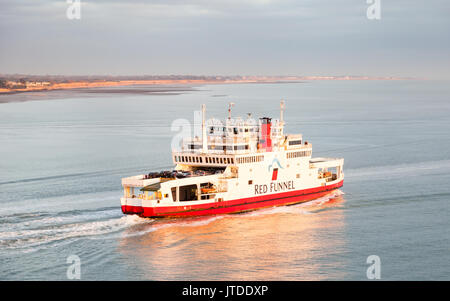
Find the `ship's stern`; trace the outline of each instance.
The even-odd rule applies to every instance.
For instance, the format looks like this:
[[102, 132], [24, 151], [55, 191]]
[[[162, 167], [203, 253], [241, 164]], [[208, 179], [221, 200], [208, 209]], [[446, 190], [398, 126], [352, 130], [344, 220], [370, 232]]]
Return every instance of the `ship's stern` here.
[[123, 213], [126, 214], [138, 214], [138, 215], [143, 213], [142, 200], [139, 198], [134, 198], [122, 197], [121, 200], [121, 208]]

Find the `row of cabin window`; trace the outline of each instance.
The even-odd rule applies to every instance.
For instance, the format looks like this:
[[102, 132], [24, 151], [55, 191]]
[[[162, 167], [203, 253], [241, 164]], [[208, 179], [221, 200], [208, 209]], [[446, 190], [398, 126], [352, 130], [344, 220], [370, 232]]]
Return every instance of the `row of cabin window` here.
[[[205, 163], [220, 164], [234, 164], [234, 160], [233, 158], [211, 157], [205, 157]], [[203, 163], [203, 159], [202, 157], [190, 156], [175, 156], [175, 158], [176, 162], [193, 163]]]
[[[252, 128], [239, 128], [233, 127], [235, 128], [228, 128], [228, 132], [232, 133], [236, 135], [240, 132], [240, 133], [245, 132], [259, 132], [259, 128], [258, 127]], [[209, 132], [210, 134], [214, 134], [215, 131], [220, 133], [222, 132], [226, 132], [226, 128], [214, 127], [210, 127]], [[281, 133], [281, 128], [271, 128], [272, 132], [277, 133]], [[301, 145], [301, 140], [300, 143]]]
[[261, 156], [252, 156], [237, 158], [237, 162], [240, 163], [249, 163], [260, 162], [264, 160], [264, 156], [260, 155]]
[[212, 157], [205, 157], [206, 163], [221, 164], [234, 164], [234, 159], [232, 158], [213, 157]]
[[234, 150], [247, 150], [249, 149], [249, 145], [247, 144], [243, 145], [225, 145], [221, 146], [217, 145], [208, 145], [208, 149], [211, 150]]
[[[247, 150], [249, 149], [249, 145], [247, 144], [245, 145], [224, 145], [222, 146], [208, 145], [208, 149], [211, 150], [233, 150]], [[188, 147], [190, 150], [201, 149], [202, 147], [202, 145], [198, 144], [189, 144]]]
[[288, 159], [293, 158], [309, 156], [311, 155], [311, 151], [299, 151], [297, 152], [293, 152], [287, 153], [287, 157]]
[[[239, 128], [239, 129], [236, 127], [233, 128], [229, 127], [228, 130], [231, 134], [232, 131], [234, 134], [238, 134], [240, 132], [258, 132], [259, 130], [259, 128], [258, 127], [250, 128]], [[221, 132], [226, 132], [226, 128], [224, 126], [223, 128], [219, 127], [210, 127], [209, 131], [211, 135], [212, 133], [213, 135], [214, 131]]]

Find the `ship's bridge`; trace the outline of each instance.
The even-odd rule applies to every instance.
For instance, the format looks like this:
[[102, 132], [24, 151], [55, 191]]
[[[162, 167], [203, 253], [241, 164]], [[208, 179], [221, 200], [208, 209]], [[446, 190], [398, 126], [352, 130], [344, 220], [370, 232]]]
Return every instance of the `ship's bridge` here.
[[[219, 130], [217, 127], [210, 127], [210, 132], [215, 132], [207, 136], [204, 149], [203, 139], [196, 137], [183, 140], [182, 151], [172, 151], [173, 163], [193, 167], [198, 166], [223, 167], [245, 163], [255, 163], [264, 161], [265, 154], [271, 152], [277, 152], [284, 151], [289, 158], [298, 157], [294, 151], [304, 151], [305, 154], [311, 155], [312, 145], [307, 142], [303, 142], [301, 134], [293, 135], [286, 135], [274, 134], [264, 135], [260, 133], [264, 132], [261, 126], [251, 128], [244, 125], [241, 132], [239, 127], [236, 132], [234, 126], [221, 127]], [[276, 121], [279, 130], [276, 133], [282, 133], [282, 126], [278, 126], [278, 121]], [[232, 136], [226, 135], [228, 129], [232, 129]]]
[[230, 105], [228, 118], [224, 121], [214, 118], [206, 121], [206, 108], [203, 104], [202, 111], [202, 130], [201, 137], [196, 136], [183, 139], [180, 150], [174, 150], [172, 153], [174, 163], [189, 166], [199, 166], [222, 167], [244, 163], [251, 163], [264, 161], [264, 153], [271, 152], [297, 150], [301, 148], [306, 151], [310, 151], [312, 146], [302, 139], [302, 134], [290, 135], [284, 135], [284, 122], [283, 118], [284, 102], [281, 102], [280, 120], [264, 117], [257, 119], [252, 118], [250, 113], [245, 120], [241, 117], [231, 118], [231, 107]]

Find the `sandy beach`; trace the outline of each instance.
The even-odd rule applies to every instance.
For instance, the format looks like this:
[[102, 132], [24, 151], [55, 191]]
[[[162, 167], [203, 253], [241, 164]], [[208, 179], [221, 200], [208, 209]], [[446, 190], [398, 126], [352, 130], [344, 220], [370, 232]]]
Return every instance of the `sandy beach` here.
[[272, 83], [276, 84], [287, 83], [302, 83], [310, 81], [331, 80], [345, 81], [350, 80], [400, 80], [409, 78], [381, 77], [353, 76], [249, 76], [215, 77], [210, 77], [200, 78], [160, 79], [142, 79], [130, 80], [126, 79], [106, 80], [82, 80], [67, 82], [51, 82], [44, 86], [28, 86], [25, 88], [0, 88], [0, 103], [19, 102], [43, 99], [60, 99], [82, 94], [88, 97], [95, 94], [109, 94], [113, 93], [159, 95], [175, 95], [191, 91], [195, 91], [197, 86], [216, 84], [263, 84]]
[[252, 78], [250, 79], [228, 80], [200, 80], [192, 79], [170, 80], [128, 80], [106, 81], [95, 81], [91, 82], [87, 81], [83, 81], [66, 83], [52, 83], [47, 86], [37, 86], [22, 88], [12, 89], [0, 88], [0, 94], [9, 94], [25, 92], [38, 91], [63, 90], [70, 89], [95, 88], [112, 87], [120, 87], [140, 85], [158, 86], [173, 85], [194, 85], [219, 83], [249, 83], [264, 82], [264, 83], [276, 81], [285, 79]]
[[272, 83], [295, 82], [314, 80], [395, 80], [404, 79], [406, 78], [382, 77], [352, 76], [237, 76], [235, 77], [221, 77], [218, 79], [214, 77], [210, 77], [206, 79], [166, 79], [144, 80], [107, 80], [60, 82], [52, 82], [47, 85], [33, 86], [28, 86], [25, 88], [0, 88], [0, 94], [9, 94], [26, 92], [75, 89], [89, 88], [120, 87], [141, 85], [155, 86], [178, 85], [191, 85], [214, 84], [258, 83]]
[[184, 93], [188, 91], [195, 91], [195, 86], [210, 84], [227, 84], [250, 83], [276, 83], [303, 82], [296, 78], [288, 77], [284, 78], [268, 77], [240, 77], [237, 79], [232, 79], [228, 78], [219, 80], [215, 79], [171, 79], [149, 80], [126, 80], [92, 81], [80, 81], [65, 83], [52, 83], [46, 86], [35, 86], [24, 88], [8, 89], [0, 88], [0, 103], [17, 102], [42, 99], [43, 98], [64, 98], [76, 94], [81, 94], [118, 93], [160, 95], [174, 95]]

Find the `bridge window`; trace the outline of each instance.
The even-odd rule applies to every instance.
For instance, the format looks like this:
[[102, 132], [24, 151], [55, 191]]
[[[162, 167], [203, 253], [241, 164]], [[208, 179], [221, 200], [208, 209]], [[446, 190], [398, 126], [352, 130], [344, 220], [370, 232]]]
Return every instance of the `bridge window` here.
[[234, 146], [234, 150], [241, 150], [248, 149], [249, 147], [249, 145], [247, 144], [245, 145], [236, 145]]
[[289, 143], [290, 147], [292, 145], [301, 145], [302, 141], [303, 140], [293, 140], [289, 141]]

